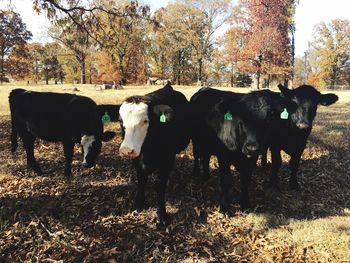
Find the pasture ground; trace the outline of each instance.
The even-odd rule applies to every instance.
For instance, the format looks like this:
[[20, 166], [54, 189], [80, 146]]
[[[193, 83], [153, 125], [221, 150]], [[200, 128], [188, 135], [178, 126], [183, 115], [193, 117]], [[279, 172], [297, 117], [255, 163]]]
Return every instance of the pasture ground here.
[[[87, 170], [80, 167], [82, 157], [79, 147], [76, 147], [72, 167], [73, 179], [68, 183], [64, 178], [64, 157], [61, 145], [37, 140], [35, 154], [44, 171], [50, 171], [42, 177], [27, 169], [24, 151], [21, 142], [16, 153], [12, 155], [10, 149], [10, 125], [8, 105], [8, 93], [14, 86], [6, 85], [0, 87], [0, 262], [350, 262], [350, 91], [336, 92], [341, 100], [329, 107], [319, 107], [313, 131], [303, 156], [299, 171], [300, 191], [289, 191], [288, 186], [288, 156], [283, 156], [283, 166], [280, 172], [281, 191], [273, 191], [267, 187], [268, 169], [257, 168], [252, 179], [250, 194], [253, 207], [250, 213], [238, 212], [239, 179], [232, 166], [234, 181], [232, 210], [237, 211], [233, 217], [220, 219], [218, 211], [219, 175], [216, 159], [211, 160], [211, 179], [204, 183], [192, 176], [192, 161], [191, 146], [177, 156], [176, 165], [171, 177], [167, 191], [167, 209], [173, 221], [166, 230], [156, 230], [154, 221], [156, 200], [154, 189], [155, 176], [150, 177], [146, 194], [151, 208], [141, 212], [133, 211], [133, 199], [136, 189], [136, 176], [129, 161], [123, 160], [118, 156], [118, 147], [121, 142], [119, 124], [109, 123], [105, 129], [117, 130], [118, 136], [111, 142], [105, 143], [95, 168]], [[76, 93], [91, 97], [99, 103], [115, 103], [132, 94], [143, 94], [160, 87], [126, 87], [122, 90], [96, 91], [94, 86], [77, 86], [80, 91]], [[72, 85], [57, 86], [22, 86], [32, 90], [72, 92]], [[199, 88], [174, 86], [189, 97]]]

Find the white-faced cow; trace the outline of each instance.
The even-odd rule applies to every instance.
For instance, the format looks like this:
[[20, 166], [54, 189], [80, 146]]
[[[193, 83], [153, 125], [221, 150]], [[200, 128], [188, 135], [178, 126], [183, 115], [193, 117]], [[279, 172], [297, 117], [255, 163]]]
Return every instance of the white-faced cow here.
[[121, 123], [123, 134], [123, 140], [120, 147], [120, 155], [124, 157], [132, 159], [137, 172], [138, 184], [135, 205], [136, 209], [140, 210], [144, 209], [145, 203], [145, 195], [144, 190], [148, 175], [154, 171], [158, 170], [158, 180], [156, 188], [158, 197], [157, 216], [157, 222], [159, 226], [165, 226], [168, 222], [168, 218], [165, 207], [165, 192], [169, 174], [172, 169], [176, 154], [187, 147], [190, 138], [188, 125], [189, 103], [183, 94], [175, 90], [168, 84], [162, 88], [144, 96], [134, 96], [127, 99], [123, 102], [119, 110]]
[[[279, 88], [281, 92], [280, 95], [296, 104], [296, 110], [290, 113], [288, 117], [284, 120], [279, 120], [277, 128], [273, 132], [269, 142], [269, 146], [271, 151], [272, 165], [271, 179], [270, 183], [275, 188], [278, 184], [278, 177], [277, 175], [282, 162], [280, 151], [282, 150], [291, 156], [290, 163], [291, 171], [291, 175], [289, 184], [292, 189], [298, 189], [299, 187], [297, 180], [297, 172], [302, 154], [306, 146], [307, 140], [311, 132], [314, 119], [316, 115], [318, 105], [328, 106], [334, 103], [338, 100], [338, 96], [332, 93], [322, 94], [313, 87], [308, 85], [303, 85], [295, 89], [290, 89], [280, 84]], [[266, 157], [267, 147], [262, 155], [262, 163], [266, 165]]]
[[234, 164], [240, 175], [241, 190], [240, 199], [240, 205], [243, 210], [249, 208], [250, 204], [249, 200], [248, 189], [251, 175], [255, 167], [258, 155], [264, 147], [275, 122], [280, 116], [281, 112], [286, 108], [292, 110], [293, 104], [278, 95], [274, 96], [270, 91], [262, 91], [252, 92], [248, 94], [242, 94], [208, 88], [203, 88], [193, 95], [190, 101], [190, 105], [193, 113], [194, 127], [192, 136], [194, 160], [194, 173], [199, 175], [199, 158], [204, 172], [204, 177], [207, 178], [209, 171], [209, 159], [211, 155], [216, 155], [219, 163], [220, 176], [220, 182], [222, 190], [222, 195], [220, 203], [220, 211], [225, 214], [229, 211], [230, 200], [228, 195], [229, 189], [232, 183], [232, 178], [230, 172], [230, 165]]
[[93, 167], [97, 157], [101, 150], [102, 141], [106, 141], [111, 139], [115, 136], [115, 132], [103, 132], [103, 125], [96, 106], [95, 102], [89, 98], [71, 94], [66, 94], [47, 92], [41, 92], [27, 91], [23, 89], [15, 89], [10, 92], [9, 98], [12, 126], [11, 140], [13, 153], [17, 148], [17, 134], [22, 139], [27, 157], [27, 165], [40, 175], [42, 171], [34, 156], [34, 144], [36, 137], [51, 142], [62, 142], [65, 156], [65, 177], [68, 179], [71, 175], [71, 165], [74, 147], [74, 143], [81, 143], [83, 151], [83, 167]]

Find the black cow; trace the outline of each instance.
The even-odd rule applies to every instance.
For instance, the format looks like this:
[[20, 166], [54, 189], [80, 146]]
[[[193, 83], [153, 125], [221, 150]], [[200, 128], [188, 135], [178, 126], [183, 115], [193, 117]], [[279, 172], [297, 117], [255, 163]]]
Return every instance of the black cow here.
[[176, 154], [187, 147], [190, 139], [188, 125], [189, 103], [183, 94], [173, 89], [169, 83], [162, 88], [151, 93], [141, 96], [133, 96], [125, 100], [119, 110], [123, 135], [123, 141], [120, 147], [120, 152], [121, 156], [133, 159], [133, 163], [137, 173], [138, 183], [135, 205], [136, 209], [143, 210], [145, 206], [145, 195], [144, 190], [148, 175], [154, 171], [158, 170], [158, 180], [156, 190], [158, 195], [157, 218], [157, 224], [162, 227], [168, 223], [168, 218], [165, 207], [165, 192], [169, 174], [172, 169]]
[[74, 143], [81, 143], [84, 154], [83, 166], [88, 167], [94, 166], [95, 161], [101, 149], [102, 144], [101, 141], [106, 141], [111, 139], [115, 136], [115, 132], [103, 132], [103, 125], [94, 101], [87, 97], [70, 94], [66, 94], [46, 92], [41, 92], [27, 91], [23, 89], [15, 89], [10, 92], [9, 99], [11, 113], [12, 129], [11, 140], [13, 153], [17, 148], [17, 134], [21, 137], [27, 156], [27, 165], [40, 175], [42, 171], [34, 156], [34, 142], [37, 137], [46, 141], [57, 142], [62, 142], [65, 156], [65, 175], [67, 179], [71, 177], [71, 165], [74, 147]]
[[222, 196], [220, 204], [220, 209], [222, 213], [227, 213], [230, 204], [228, 196], [229, 188], [232, 182], [232, 178], [230, 174], [230, 165], [234, 164], [237, 170], [240, 174], [241, 189], [240, 202], [241, 209], [247, 209], [250, 205], [248, 193], [248, 189], [251, 175], [255, 167], [257, 158], [259, 154], [264, 147], [276, 121], [285, 108], [291, 111], [293, 110], [293, 103], [267, 90], [254, 92], [247, 94], [242, 94], [208, 88], [203, 88], [191, 97], [190, 103], [193, 114], [194, 128], [192, 136], [194, 160], [194, 173], [199, 175], [199, 158], [201, 161], [205, 179], [208, 177], [209, 169], [209, 159], [211, 155], [216, 155], [218, 159], [221, 178], [220, 182], [222, 190]]
[[[332, 93], [326, 94], [322, 94], [313, 87], [308, 85], [303, 85], [295, 89], [289, 89], [280, 84], [279, 87], [282, 96], [290, 100], [295, 103], [297, 107], [295, 112], [290, 113], [287, 120], [279, 120], [277, 127], [273, 132], [269, 144], [271, 152], [272, 163], [271, 180], [270, 184], [274, 187], [278, 187], [278, 178], [277, 174], [282, 163], [280, 151], [282, 150], [291, 156], [290, 163], [291, 171], [291, 175], [289, 184], [292, 189], [298, 189], [299, 187], [297, 180], [297, 172], [301, 156], [305, 148], [307, 141], [312, 129], [313, 121], [316, 115], [318, 105], [328, 106], [334, 103], [338, 100], [338, 96]], [[262, 164], [266, 164], [266, 157], [267, 147], [262, 155]]]

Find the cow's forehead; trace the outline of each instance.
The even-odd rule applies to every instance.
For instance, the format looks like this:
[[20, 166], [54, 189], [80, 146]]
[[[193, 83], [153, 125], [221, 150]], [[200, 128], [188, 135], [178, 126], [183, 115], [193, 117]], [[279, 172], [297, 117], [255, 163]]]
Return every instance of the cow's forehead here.
[[119, 111], [120, 115], [124, 122], [130, 120], [131, 122], [131, 118], [135, 120], [144, 118], [148, 118], [148, 106], [147, 104], [142, 102], [138, 103], [128, 103], [124, 102], [121, 106]]

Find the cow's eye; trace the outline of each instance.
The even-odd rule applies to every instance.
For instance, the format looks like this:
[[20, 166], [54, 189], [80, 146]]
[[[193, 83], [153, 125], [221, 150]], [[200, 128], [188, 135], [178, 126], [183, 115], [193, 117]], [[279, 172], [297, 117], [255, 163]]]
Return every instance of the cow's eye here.
[[144, 120], [143, 123], [144, 124], [148, 124], [150, 122], [148, 120]]

